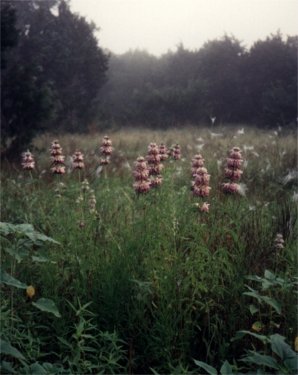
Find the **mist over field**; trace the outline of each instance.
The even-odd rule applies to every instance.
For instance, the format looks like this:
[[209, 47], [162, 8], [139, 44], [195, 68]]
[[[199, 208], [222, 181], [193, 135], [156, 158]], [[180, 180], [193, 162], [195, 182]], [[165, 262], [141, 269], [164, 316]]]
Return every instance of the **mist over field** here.
[[[297, 211], [298, 191], [297, 144], [297, 35], [292, 34], [294, 2], [286, 1], [278, 14], [275, 1], [250, 5], [231, 0], [206, 2], [173, 0], [173, 8], [167, 8], [168, 0], [158, 9], [156, 1], [128, 1], [2, 0], [1, 5], [1, 215], [0, 232], [1, 254], [1, 373], [6, 374], [291, 374], [297, 373], [298, 342], [295, 298], [297, 290]], [[249, 33], [248, 24], [264, 15], [263, 31]], [[183, 34], [185, 39], [159, 53], [161, 45]], [[192, 10], [206, 16], [199, 29], [193, 20]], [[249, 42], [241, 36], [262, 35], [274, 25], [275, 29], [264, 37]], [[206, 38], [195, 43], [187, 37], [199, 31]], [[221, 29], [228, 20], [240, 35]], [[102, 44], [100, 19], [109, 33]], [[131, 27], [119, 36], [123, 22]], [[160, 28], [165, 31], [158, 40], [155, 34]], [[220, 33], [214, 34], [215, 19]], [[172, 19], [165, 28], [165, 16]], [[191, 32], [182, 34], [187, 26]]]

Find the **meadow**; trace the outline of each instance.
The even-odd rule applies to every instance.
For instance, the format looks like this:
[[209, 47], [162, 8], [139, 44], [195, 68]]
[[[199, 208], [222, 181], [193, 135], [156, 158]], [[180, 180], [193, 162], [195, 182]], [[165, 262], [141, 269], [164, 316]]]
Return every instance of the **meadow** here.
[[[74, 134], [55, 135], [45, 134], [34, 139], [31, 149], [37, 166], [32, 171], [22, 170], [21, 164], [2, 163], [1, 172], [1, 331], [2, 373], [13, 374], [233, 374], [245, 373], [262, 374], [292, 374], [297, 373], [297, 278], [297, 134], [293, 131], [282, 129], [266, 130], [239, 126], [212, 129], [191, 127], [167, 130], [127, 129], [108, 132], [113, 148], [109, 164], [100, 166], [100, 147], [105, 133], [84, 135]], [[169, 158], [163, 162], [162, 184], [144, 194], [135, 192], [133, 188], [134, 161], [140, 156], [146, 156], [150, 142], [163, 143], [168, 147], [178, 143], [181, 148], [181, 160]], [[222, 184], [226, 181], [224, 169], [229, 150], [236, 146], [240, 148], [242, 156], [241, 194], [224, 194]], [[210, 177], [210, 194], [204, 198], [193, 196], [191, 162], [196, 153], [202, 155]], [[50, 145], [57, 137], [65, 155], [66, 174], [60, 175], [51, 174]], [[71, 170], [71, 157], [77, 149], [84, 154], [85, 169]], [[208, 213], [199, 209], [204, 201], [209, 203]]]

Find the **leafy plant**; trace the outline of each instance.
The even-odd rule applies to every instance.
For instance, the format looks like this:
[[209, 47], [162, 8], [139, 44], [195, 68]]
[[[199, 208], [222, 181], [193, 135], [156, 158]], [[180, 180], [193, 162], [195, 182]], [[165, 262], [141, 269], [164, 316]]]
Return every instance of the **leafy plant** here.
[[96, 373], [114, 373], [118, 371], [124, 370], [123, 364], [125, 356], [125, 352], [123, 349], [124, 342], [118, 338], [116, 333], [104, 332], [98, 328], [94, 321], [95, 315], [87, 309], [91, 304], [90, 302], [83, 305], [77, 299], [77, 307], [69, 302], [68, 303], [74, 315], [72, 322], [67, 333], [62, 337], [58, 337], [61, 349], [61, 362], [74, 373], [92, 373], [96, 370]]
[[[259, 331], [269, 330], [281, 326], [272, 320], [282, 315], [282, 305], [277, 299], [272, 297], [272, 294], [277, 294], [275, 289], [279, 289], [279, 293], [284, 294], [292, 290], [297, 284], [296, 280], [287, 280], [277, 276], [268, 270], [265, 270], [264, 277], [255, 276], [248, 276], [247, 279], [257, 282], [259, 287], [255, 289], [247, 285], [249, 291], [242, 294], [253, 298], [257, 303], [249, 305], [249, 310], [252, 315], [259, 314], [259, 321], [254, 322], [252, 326], [253, 331], [243, 330], [238, 331], [232, 341], [241, 340], [245, 335], [260, 342], [262, 346], [258, 347], [252, 342], [253, 350], [246, 350], [246, 354], [237, 362], [243, 362], [248, 366], [248, 370], [256, 371], [261, 374], [263, 370], [275, 371], [278, 374], [290, 374], [297, 373], [298, 369], [298, 356], [295, 352], [286, 342], [286, 338], [278, 333], [272, 334], [260, 334]], [[231, 366], [228, 361], [225, 361], [220, 369], [220, 374], [232, 374], [234, 369], [236, 374], [242, 367], [238, 364]], [[210, 375], [218, 375], [217, 369], [202, 361], [194, 360], [195, 364], [206, 371]], [[272, 288], [275, 293], [270, 293], [270, 295], [266, 295]], [[270, 323], [266, 325], [262, 323], [265, 319]]]

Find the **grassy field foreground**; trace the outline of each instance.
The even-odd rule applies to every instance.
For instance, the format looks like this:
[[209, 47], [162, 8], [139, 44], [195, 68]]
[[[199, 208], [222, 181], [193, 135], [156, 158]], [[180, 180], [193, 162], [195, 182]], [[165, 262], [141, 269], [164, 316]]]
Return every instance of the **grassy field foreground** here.
[[[109, 165], [99, 168], [99, 149], [104, 134], [80, 135], [60, 135], [59, 141], [66, 156], [66, 175], [51, 175], [49, 149], [54, 136], [44, 135], [35, 139], [31, 150], [35, 156], [36, 168], [33, 172], [22, 171], [21, 166], [2, 164], [1, 287], [1, 327], [2, 373], [43, 374], [154, 373], [194, 374], [201, 373], [294, 373], [297, 358], [294, 349], [296, 333], [297, 197], [297, 135], [282, 130], [270, 131], [245, 128], [217, 128], [213, 130], [194, 128], [162, 131], [126, 130], [109, 133], [114, 149]], [[144, 195], [134, 193], [132, 171], [134, 162], [139, 155], [146, 156], [149, 142], [181, 145], [182, 160], [164, 160], [163, 184]], [[227, 153], [234, 146], [240, 147], [244, 161], [241, 183], [243, 195], [226, 195], [221, 190]], [[201, 152], [209, 173], [211, 190], [208, 198], [194, 197], [191, 191], [191, 158]], [[69, 172], [70, 156], [78, 149], [84, 153], [86, 170]], [[209, 202], [209, 212], [201, 212], [195, 203]], [[284, 241], [283, 247], [276, 247], [276, 234], [282, 234]]]

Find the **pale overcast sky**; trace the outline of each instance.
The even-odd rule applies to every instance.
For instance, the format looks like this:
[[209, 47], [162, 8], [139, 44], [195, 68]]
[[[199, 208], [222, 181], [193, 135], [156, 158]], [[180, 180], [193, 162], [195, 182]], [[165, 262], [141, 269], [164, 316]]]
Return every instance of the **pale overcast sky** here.
[[179, 43], [183, 43], [185, 48], [193, 50], [198, 49], [208, 40], [218, 38], [226, 34], [233, 35], [240, 40], [248, 47], [256, 40], [263, 39], [278, 30], [285, 36], [298, 34], [298, 0], [71, 0], [71, 9], [95, 23], [100, 29], [98, 36], [100, 46], [118, 54], [124, 53], [130, 49], [145, 49], [152, 54], [159, 55], [166, 53], [169, 49], [174, 50]]

